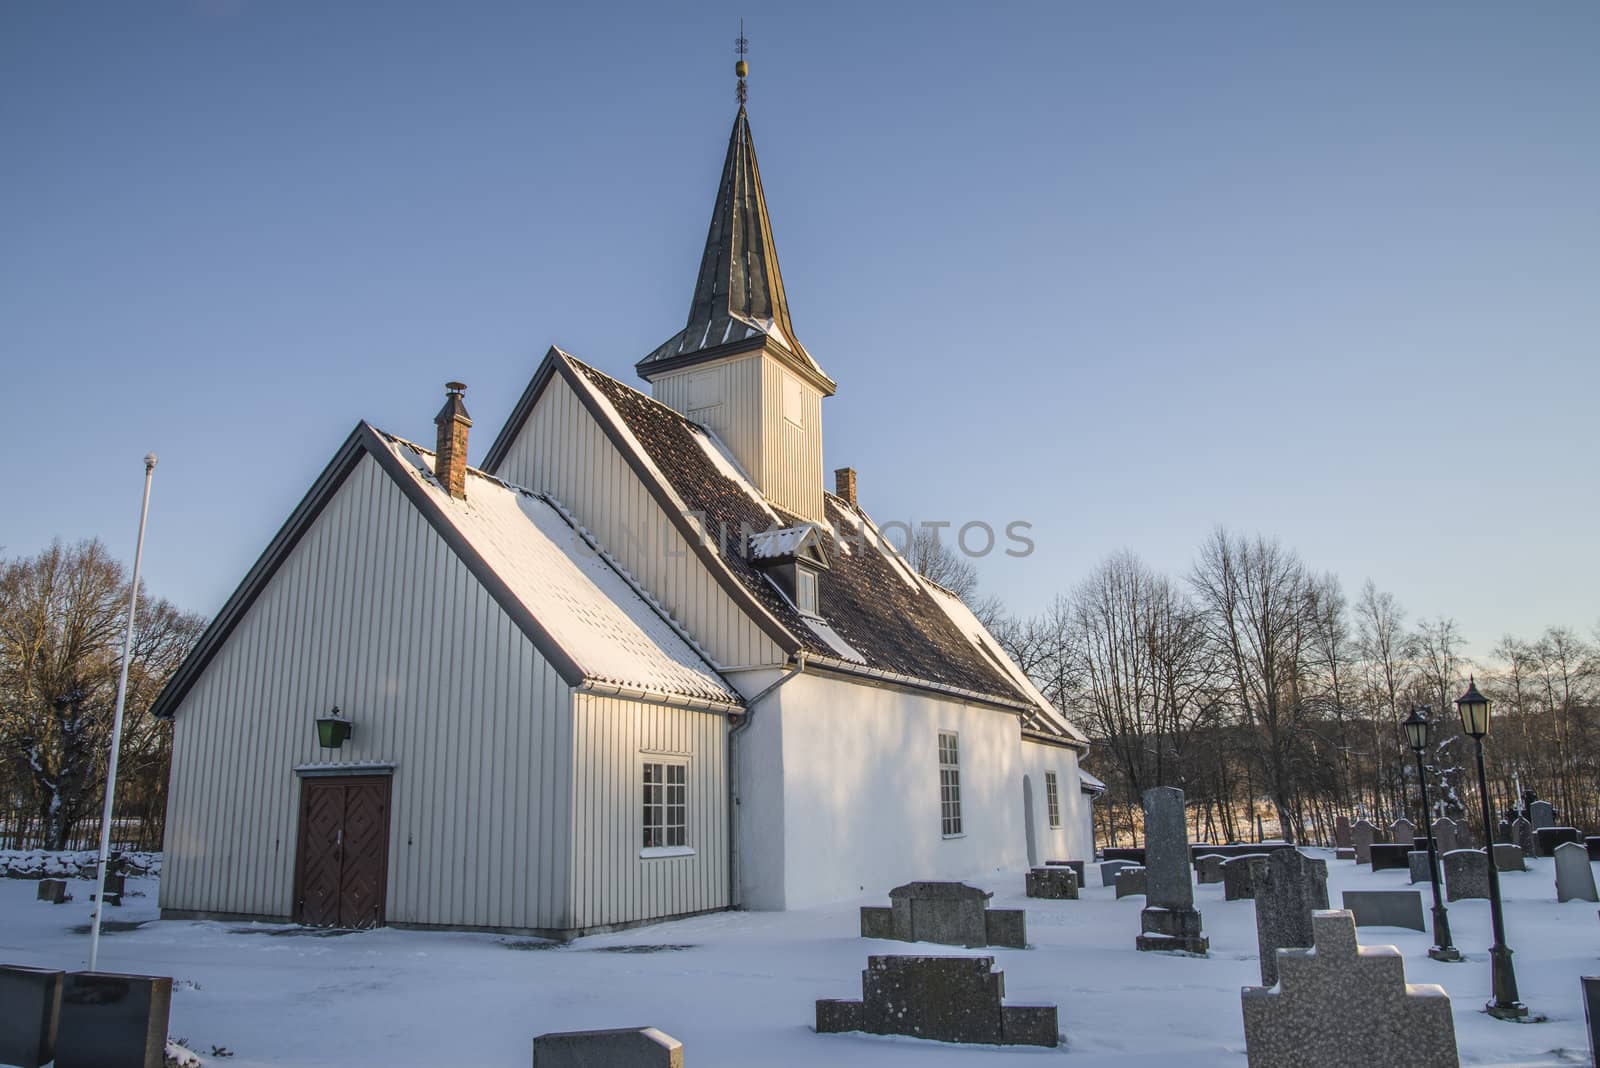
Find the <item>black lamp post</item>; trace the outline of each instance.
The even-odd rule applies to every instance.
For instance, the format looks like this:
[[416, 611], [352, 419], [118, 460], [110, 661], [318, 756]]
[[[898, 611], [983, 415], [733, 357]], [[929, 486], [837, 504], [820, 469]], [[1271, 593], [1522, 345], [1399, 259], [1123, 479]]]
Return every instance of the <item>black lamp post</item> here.
[[1426, 835], [1428, 859], [1434, 904], [1433, 909], [1435, 944], [1429, 951], [1430, 958], [1441, 961], [1458, 962], [1464, 958], [1452, 942], [1446, 907], [1443, 902], [1440, 889], [1441, 875], [1432, 823], [1430, 819], [1423, 754], [1429, 744], [1432, 732], [1432, 725], [1425, 705], [1414, 708], [1403, 724], [1408, 741], [1415, 754], [1419, 779], [1423, 823]]
[[1493, 852], [1495, 838], [1483, 756], [1483, 738], [1489, 733], [1490, 703], [1477, 689], [1474, 680], [1469, 680], [1469, 689], [1456, 701], [1464, 732], [1475, 740], [1481, 805], [1483, 817], [1494, 943], [1491, 949], [1493, 1000], [1486, 1004], [1486, 1012], [1497, 1018], [1516, 1021], [1526, 1018], [1529, 1010], [1520, 1002], [1512, 960], [1512, 952], [1506, 944], [1498, 873]]

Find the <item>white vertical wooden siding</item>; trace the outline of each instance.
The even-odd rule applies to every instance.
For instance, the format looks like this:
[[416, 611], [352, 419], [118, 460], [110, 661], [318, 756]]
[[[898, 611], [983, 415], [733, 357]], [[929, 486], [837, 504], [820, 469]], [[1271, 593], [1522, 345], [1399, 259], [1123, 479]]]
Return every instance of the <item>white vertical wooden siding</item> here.
[[[569, 921], [571, 690], [370, 457], [363, 459], [274, 576], [176, 712], [161, 905], [165, 908], [281, 917], [291, 915], [301, 781], [292, 768], [307, 763], [394, 761], [386, 911], [389, 922], [532, 928], [567, 928]], [[336, 703], [354, 720], [354, 737], [337, 751], [318, 748], [313, 717]]]
[[[754, 354], [707, 365], [697, 365], [655, 380], [651, 387], [655, 398], [675, 410], [711, 428], [725, 444], [752, 479], [759, 484], [763, 468], [763, 441], [761, 415], [763, 356]], [[690, 379], [711, 374], [717, 381], [721, 402], [711, 409], [692, 407]]]
[[784, 418], [784, 381], [786, 373], [780, 363], [765, 355], [762, 361], [762, 419], [765, 426], [765, 444], [762, 451], [763, 466], [758, 478], [765, 493], [779, 507], [816, 521], [823, 520], [822, 422], [820, 393], [797, 376], [790, 376], [799, 383], [803, 399], [803, 429]]
[[686, 628], [720, 665], [782, 664], [786, 656], [771, 639], [763, 633], [718, 583], [563, 378], [556, 375], [546, 388], [496, 472], [498, 477], [532, 490], [550, 493], [572, 512], [612, 555]]
[[[573, 856], [571, 897], [575, 927], [590, 927], [726, 907], [728, 903], [728, 795], [725, 752], [726, 722], [722, 715], [578, 693], [574, 705]], [[642, 765], [651, 753], [687, 758], [687, 844], [696, 851], [693, 856], [642, 859]]]

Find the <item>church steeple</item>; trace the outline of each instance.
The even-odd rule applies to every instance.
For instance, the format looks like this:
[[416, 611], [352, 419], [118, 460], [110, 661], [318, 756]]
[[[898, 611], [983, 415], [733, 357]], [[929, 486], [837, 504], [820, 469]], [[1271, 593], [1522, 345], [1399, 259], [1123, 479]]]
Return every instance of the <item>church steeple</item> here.
[[636, 365], [638, 371], [647, 380], [684, 367], [763, 347], [789, 368], [809, 380], [826, 396], [835, 393], [835, 386], [797, 339], [790, 315], [746, 109], [741, 102], [732, 130], [686, 326]]

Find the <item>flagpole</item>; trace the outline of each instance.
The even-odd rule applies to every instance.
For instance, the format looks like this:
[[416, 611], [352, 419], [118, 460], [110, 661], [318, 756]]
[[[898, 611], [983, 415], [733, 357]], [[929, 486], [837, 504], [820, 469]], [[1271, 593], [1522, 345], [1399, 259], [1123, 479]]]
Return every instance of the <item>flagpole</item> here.
[[99, 846], [98, 885], [92, 923], [89, 972], [97, 971], [98, 955], [102, 916], [105, 905], [105, 890], [117, 775], [141, 563], [153, 472], [158, 460], [153, 451], [144, 457], [145, 475], [141, 512], [132, 577], [128, 610], [112, 731]]

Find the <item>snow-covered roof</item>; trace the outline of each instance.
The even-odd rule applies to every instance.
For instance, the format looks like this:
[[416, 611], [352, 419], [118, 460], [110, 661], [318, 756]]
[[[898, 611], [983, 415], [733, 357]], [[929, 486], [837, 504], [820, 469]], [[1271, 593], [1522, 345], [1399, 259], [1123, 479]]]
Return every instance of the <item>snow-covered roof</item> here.
[[750, 537], [750, 555], [753, 560], [775, 560], [793, 557], [800, 549], [809, 535], [813, 535], [817, 529], [808, 523], [784, 528], [759, 532]]
[[1080, 766], [1079, 772], [1080, 784], [1083, 789], [1098, 793], [1103, 793], [1106, 789], [1105, 783], [1096, 777], [1081, 769]]
[[570, 524], [552, 500], [468, 468], [465, 501], [450, 497], [433, 477], [434, 455], [426, 449], [380, 431], [379, 436], [455, 529], [588, 679], [656, 694], [735, 704], [741, 699], [721, 678], [705, 657]]

